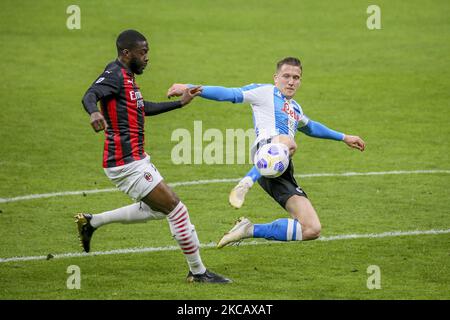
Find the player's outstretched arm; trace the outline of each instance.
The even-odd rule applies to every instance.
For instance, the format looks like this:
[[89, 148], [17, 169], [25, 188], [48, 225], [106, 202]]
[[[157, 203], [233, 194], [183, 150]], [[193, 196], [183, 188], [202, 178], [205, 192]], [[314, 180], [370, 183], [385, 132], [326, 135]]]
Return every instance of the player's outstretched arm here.
[[146, 116], [152, 116], [167, 112], [176, 109], [180, 108], [188, 104], [197, 96], [201, 94], [202, 88], [199, 86], [190, 88], [186, 88], [182, 90], [181, 97], [180, 101], [163, 102], [157, 103], [148, 101], [144, 101], [144, 111]]
[[297, 129], [300, 131], [311, 137], [326, 139], [330, 139], [338, 141], [344, 141], [347, 145], [351, 147], [359, 150], [364, 152], [365, 147], [365, 143], [359, 136], [346, 135], [340, 132], [331, 129], [327, 127], [319, 122], [308, 119], [308, 121], [306, 125]]
[[[243, 94], [241, 89], [237, 88], [229, 88], [218, 86], [202, 86], [202, 91], [200, 95], [203, 98], [211, 100], [220, 101], [227, 101], [235, 103], [239, 103], [243, 102]], [[192, 88], [192, 85], [175, 83], [168, 90], [167, 94], [168, 98], [176, 96], [181, 96], [184, 90], [188, 88]]]
[[306, 116], [307, 121], [306, 125], [303, 126], [298, 128], [298, 130], [309, 136], [317, 138], [328, 139], [340, 141], [343, 141], [345, 136], [343, 133], [333, 130], [327, 127], [321, 123], [307, 118]]

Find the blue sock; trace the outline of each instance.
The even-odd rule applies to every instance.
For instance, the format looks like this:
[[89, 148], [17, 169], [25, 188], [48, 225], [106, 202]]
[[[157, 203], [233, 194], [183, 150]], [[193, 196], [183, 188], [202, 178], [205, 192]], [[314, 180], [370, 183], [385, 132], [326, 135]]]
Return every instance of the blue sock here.
[[270, 223], [266, 224], [254, 224], [254, 228], [253, 235], [254, 238], [264, 238], [268, 240], [289, 241], [302, 241], [302, 233], [301, 224], [295, 219], [281, 218], [283, 219], [278, 219]]
[[261, 175], [257, 169], [256, 166], [253, 166], [251, 170], [246, 174], [246, 178], [247, 176], [251, 178], [253, 182], [256, 182], [261, 176]]

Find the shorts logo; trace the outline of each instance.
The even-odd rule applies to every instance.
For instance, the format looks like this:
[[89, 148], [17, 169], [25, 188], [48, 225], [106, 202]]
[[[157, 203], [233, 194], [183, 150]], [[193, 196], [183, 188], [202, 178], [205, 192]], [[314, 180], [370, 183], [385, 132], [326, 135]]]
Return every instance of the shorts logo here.
[[144, 172], [144, 177], [148, 182], [152, 182], [153, 180], [153, 176], [148, 172]]

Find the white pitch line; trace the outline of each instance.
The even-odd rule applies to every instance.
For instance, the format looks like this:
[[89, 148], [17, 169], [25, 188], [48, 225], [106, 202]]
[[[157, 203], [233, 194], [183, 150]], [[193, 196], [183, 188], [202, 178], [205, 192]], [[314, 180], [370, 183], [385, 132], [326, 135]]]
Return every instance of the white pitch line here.
[[[421, 170], [407, 171], [401, 170], [403, 171], [392, 171], [370, 172], [355, 172], [333, 173], [323, 173], [301, 174], [294, 175], [295, 177], [304, 178], [329, 177], [345, 177], [362, 176], [391, 175], [414, 174], [435, 174], [440, 173], [449, 174], [450, 170]], [[20, 196], [9, 198], [0, 198], [0, 203], [5, 203], [22, 201], [45, 198], [56, 197], [60, 196], [81, 195], [109, 192], [115, 192], [119, 190], [115, 188], [109, 188], [105, 189], [98, 189], [75, 191], [56, 192], [54, 193], [36, 194]], [[236, 182], [242, 178], [235, 178], [233, 179], [221, 179], [199, 180], [169, 183], [169, 186], [173, 187], [193, 185]]]
[[[107, 251], [102, 251], [87, 253], [74, 253], [52, 254], [51, 257], [47, 256], [26, 256], [20, 257], [0, 258], [0, 263], [26, 261], [69, 258], [80, 257], [90, 257], [100, 255], [110, 255], [136, 253], [157, 252], [172, 251], [179, 250], [179, 246], [167, 246], [163, 247], [156, 247], [134, 248], [119, 249]], [[398, 231], [380, 233], [378, 234], [356, 234], [340, 235], [325, 237], [321, 237], [315, 241], [330, 241], [354, 239], [361, 239], [380, 238], [404, 236], [427, 235], [450, 234], [450, 229], [431, 230]], [[262, 245], [287, 243], [280, 241], [248, 241], [240, 244], [240, 246], [245, 246]], [[207, 244], [200, 244], [201, 248], [211, 248], [216, 246], [216, 243], [211, 242]], [[296, 243], [293, 241], [289, 243]]]

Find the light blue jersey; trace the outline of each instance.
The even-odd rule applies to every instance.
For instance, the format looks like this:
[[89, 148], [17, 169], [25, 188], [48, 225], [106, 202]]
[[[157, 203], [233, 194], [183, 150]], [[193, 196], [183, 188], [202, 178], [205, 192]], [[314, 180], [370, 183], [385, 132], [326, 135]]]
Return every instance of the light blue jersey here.
[[254, 127], [256, 135], [256, 143], [263, 139], [266, 139], [281, 134], [288, 135], [294, 139], [298, 129], [307, 125], [309, 121], [308, 117], [304, 114], [302, 108], [295, 100], [286, 98], [273, 84], [253, 84], [241, 88], [243, 97], [242, 102], [250, 103], [253, 113]]

